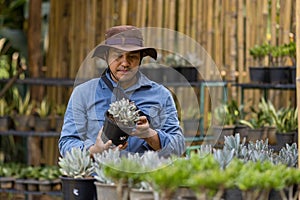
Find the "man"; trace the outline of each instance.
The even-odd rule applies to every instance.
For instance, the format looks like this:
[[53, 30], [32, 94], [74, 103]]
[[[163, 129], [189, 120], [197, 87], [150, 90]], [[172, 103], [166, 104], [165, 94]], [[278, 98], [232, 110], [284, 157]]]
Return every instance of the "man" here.
[[105, 36], [106, 40], [96, 48], [93, 55], [104, 59], [107, 63], [108, 67], [101, 78], [92, 79], [75, 87], [69, 101], [65, 115], [64, 123], [59, 141], [59, 149], [62, 156], [73, 147], [88, 148], [91, 154], [103, 152], [105, 150], [112, 147], [112, 143], [110, 140], [104, 143], [102, 139], [102, 128], [104, 121], [104, 114], [108, 110], [110, 103], [124, 96], [126, 96], [137, 105], [138, 108], [144, 115], [140, 117], [136, 125], [135, 129], [130, 135], [126, 144], [118, 146], [119, 150], [136, 153], [142, 153], [149, 150], [158, 151], [161, 156], [182, 155], [185, 150], [185, 146], [184, 137], [181, 130], [174, 101], [171, 94], [165, 87], [150, 80], [139, 71], [139, 68], [142, 60], [146, 55], [156, 59], [157, 57], [156, 49], [143, 46], [143, 38], [140, 30], [133, 26], [117, 26], [108, 29]]

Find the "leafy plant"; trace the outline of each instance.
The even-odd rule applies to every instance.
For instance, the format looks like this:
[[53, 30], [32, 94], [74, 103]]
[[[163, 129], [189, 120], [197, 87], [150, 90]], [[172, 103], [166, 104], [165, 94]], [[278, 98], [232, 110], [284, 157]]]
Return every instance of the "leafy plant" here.
[[234, 100], [231, 101], [226, 103], [225, 103], [217, 107], [214, 111], [214, 115], [216, 119], [219, 124], [223, 122], [224, 125], [233, 125], [238, 124], [239, 120], [243, 118], [244, 113], [243, 108], [243, 106], [238, 106], [237, 102]]
[[66, 105], [64, 104], [58, 104], [55, 106], [55, 110], [54, 110], [56, 115], [59, 116], [64, 116], [66, 109]]
[[282, 133], [286, 133], [291, 132], [297, 130], [298, 126], [298, 109], [297, 107], [295, 108], [289, 106], [289, 107], [282, 108], [277, 111], [278, 112], [273, 112], [273, 117], [277, 131], [278, 132]]
[[190, 176], [191, 170], [191, 166], [188, 165], [189, 160], [182, 158], [175, 158], [177, 159], [173, 160], [172, 164], [165, 164], [161, 166], [161, 168], [148, 173], [147, 177], [147, 181], [152, 185], [155, 191], [159, 192], [161, 200], [162, 199], [170, 199], [178, 188], [185, 185], [185, 183]]
[[124, 98], [120, 100], [112, 103], [110, 104], [110, 108], [108, 109], [108, 113], [112, 116], [117, 123], [118, 124], [119, 123], [125, 126], [134, 126], [137, 121], [138, 121], [139, 117], [139, 111], [135, 105], [134, 102], [130, 101], [127, 99]]
[[1, 98], [0, 101], [0, 116], [5, 116], [9, 115], [11, 111], [11, 107], [7, 104], [7, 101], [3, 98]]
[[94, 171], [94, 167], [92, 164], [92, 158], [90, 157], [90, 153], [85, 149], [81, 150], [80, 148], [73, 148], [69, 151], [65, 153], [67, 154], [63, 157], [59, 157], [59, 159], [58, 166], [59, 164], [61, 174], [68, 177], [79, 178], [81, 178], [90, 177]]
[[283, 188], [285, 185], [285, 178], [282, 172], [284, 170], [286, 170], [286, 166], [282, 165], [275, 165], [270, 162], [252, 162], [250, 161], [243, 165], [238, 174], [235, 180], [237, 185], [240, 190], [242, 190], [243, 198], [247, 200], [254, 199], [267, 199], [270, 191], [272, 188], [275, 189]]
[[269, 63], [267, 64], [270, 66], [281, 66], [285, 65], [287, 59], [290, 58], [292, 62], [293, 65], [295, 65], [296, 57], [296, 43], [293, 41], [290, 42], [285, 44], [273, 46], [267, 43], [264, 43], [260, 45], [256, 45], [249, 50], [250, 55], [256, 60], [261, 67], [265, 58], [268, 58]]
[[31, 101], [30, 97], [30, 93], [28, 91], [26, 94], [24, 98], [22, 98], [17, 89], [13, 91], [14, 97], [14, 108], [17, 112], [17, 114], [22, 115], [28, 115], [32, 114], [33, 108], [34, 108], [34, 104]]
[[47, 98], [44, 98], [37, 106], [35, 109], [35, 111], [41, 119], [42, 118], [47, 118], [51, 113], [51, 106], [50, 102], [48, 102]]
[[251, 48], [249, 50], [250, 55], [256, 60], [257, 60], [259, 65], [262, 66], [263, 66], [263, 61], [265, 57], [269, 54], [271, 46], [267, 43], [262, 43], [264, 44], [258, 45], [258, 44]]
[[270, 112], [266, 112], [266, 110], [264, 110], [262, 104], [259, 104], [258, 108], [257, 108], [254, 106], [250, 106], [251, 112], [247, 114], [251, 116], [248, 116], [249, 119], [248, 120], [244, 119], [240, 119], [239, 122], [239, 123], [247, 126], [251, 128], [252, 129], [256, 129], [261, 128], [270, 123], [270, 120], [272, 115]]

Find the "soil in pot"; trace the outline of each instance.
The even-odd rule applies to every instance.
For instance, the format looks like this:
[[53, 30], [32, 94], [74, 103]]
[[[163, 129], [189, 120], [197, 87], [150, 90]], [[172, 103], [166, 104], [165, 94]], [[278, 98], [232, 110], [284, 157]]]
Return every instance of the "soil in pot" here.
[[131, 133], [133, 129], [133, 127], [123, 127], [119, 125], [109, 116], [108, 112], [106, 112], [105, 116], [105, 120], [103, 130], [102, 138], [103, 142], [107, 142], [108, 140], [112, 140], [112, 143], [116, 145], [124, 144], [127, 140], [129, 136], [128, 133]]

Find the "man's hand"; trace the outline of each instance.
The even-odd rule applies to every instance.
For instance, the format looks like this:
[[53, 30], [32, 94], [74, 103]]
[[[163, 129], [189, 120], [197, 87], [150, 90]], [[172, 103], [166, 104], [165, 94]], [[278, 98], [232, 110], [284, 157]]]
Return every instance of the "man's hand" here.
[[155, 130], [151, 129], [148, 121], [146, 117], [147, 116], [142, 116], [138, 119], [140, 120], [137, 122], [135, 130], [131, 133], [131, 136], [135, 136], [143, 139], [152, 137], [153, 136], [157, 134], [157, 132]]
[[113, 147], [113, 149], [119, 149], [121, 150], [126, 148], [127, 147], [127, 143], [126, 143], [123, 145], [114, 146], [114, 148], [111, 140], [109, 140], [105, 143], [102, 141], [101, 136], [103, 132], [103, 127], [99, 132], [97, 137], [96, 140], [95, 144], [93, 145], [89, 148], [89, 152], [92, 154], [98, 153], [102, 153], [103, 151], [108, 150], [108, 149]]
[[135, 136], [145, 140], [154, 150], [158, 150], [161, 149], [161, 146], [159, 137], [156, 131], [150, 128], [150, 125], [146, 117], [147, 116], [141, 116], [139, 119], [139, 120], [136, 125], [136, 129], [129, 135], [134, 136]]

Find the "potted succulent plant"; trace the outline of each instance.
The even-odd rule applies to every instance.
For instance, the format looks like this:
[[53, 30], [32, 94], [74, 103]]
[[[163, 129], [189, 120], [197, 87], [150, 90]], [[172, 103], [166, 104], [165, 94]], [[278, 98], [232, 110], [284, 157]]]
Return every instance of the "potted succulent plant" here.
[[285, 145], [286, 143], [291, 145], [294, 141], [295, 135], [297, 133], [298, 125], [298, 108], [288, 107], [284, 108], [279, 109], [276, 113], [273, 113], [273, 117], [275, 124], [276, 128], [277, 144], [281, 147]]
[[109, 108], [107, 112], [105, 114], [105, 119], [102, 138], [105, 143], [108, 140], [112, 140], [113, 144], [118, 145], [120, 144], [124, 144], [127, 140], [135, 125], [139, 118], [139, 111], [134, 103], [135, 102], [130, 101], [124, 98], [120, 100], [112, 103], [111, 103]]
[[13, 117], [14, 125], [16, 130], [25, 131], [27, 131], [31, 129], [31, 125], [30, 123], [32, 119], [34, 104], [31, 100], [29, 91], [26, 93], [24, 98], [19, 94], [18, 90], [13, 90], [14, 93], [13, 100], [15, 115]]
[[270, 65], [269, 69], [270, 75], [269, 75], [271, 84], [272, 83], [289, 83], [290, 81], [290, 66], [286, 66], [286, 61], [288, 57], [289, 53], [289, 49], [287, 45], [283, 44], [283, 45], [272, 46], [270, 50]]
[[[274, 46], [267, 43], [263, 43], [262, 45], [256, 45], [250, 49], [250, 54], [254, 59], [258, 61], [259, 65], [262, 66], [263, 61], [265, 61], [265, 66], [261, 67], [250, 67], [249, 69], [250, 75], [250, 79], [255, 82], [270, 83], [295, 83], [295, 70], [296, 46], [294, 41], [291, 41], [290, 43], [279, 45]], [[287, 64], [288, 58], [290, 58], [292, 65]]]
[[243, 133], [241, 125], [240, 126], [239, 121], [242, 117], [243, 113], [242, 108], [239, 107], [236, 101], [232, 100], [232, 101], [226, 103], [226, 102], [215, 108], [214, 113], [214, 118], [216, 119], [217, 125], [214, 125], [213, 128], [215, 134], [220, 134], [219, 138], [218, 139], [218, 144], [219, 144], [223, 145], [224, 141], [224, 136], [227, 136], [234, 135], [237, 125], [239, 125], [240, 130], [238, 130], [242, 133]]
[[90, 200], [96, 199], [96, 189], [94, 183], [95, 179], [92, 175], [94, 172], [94, 167], [92, 163], [92, 159], [89, 152], [85, 149], [81, 150], [80, 148], [72, 148], [71, 151], [67, 152], [64, 157], [59, 157], [59, 161], [58, 164], [60, 168], [60, 172], [62, 175], [60, 178], [62, 182], [62, 188], [63, 196], [65, 200], [72, 199], [81, 199], [79, 200], [92, 199]]
[[0, 101], [0, 131], [6, 131], [10, 128], [11, 122], [10, 124], [11, 120], [11, 116], [10, 118], [11, 111], [11, 107], [10, 107], [5, 99], [6, 98], [1, 98]]
[[269, 69], [264, 63], [265, 60], [269, 54], [270, 49], [270, 45], [268, 43], [264, 43], [260, 45], [258, 45], [258, 44], [251, 48], [250, 48], [249, 52], [250, 54], [254, 59], [257, 63], [257, 66], [251, 66], [249, 67], [250, 79], [251, 81], [261, 83], [269, 83], [269, 77], [270, 79], [268, 72]]
[[161, 169], [161, 167], [170, 163], [172, 159], [160, 157], [157, 152], [151, 151], [146, 152], [143, 154], [136, 153], [134, 154], [129, 154], [125, 156], [120, 154], [120, 151], [115, 151], [110, 149], [107, 151], [94, 155], [96, 176], [95, 177], [97, 181], [95, 183], [97, 189], [97, 193], [98, 199], [128, 199], [129, 195], [131, 199], [144, 199], [148, 198], [153, 199], [153, 193], [152, 184], [147, 181], [152, 172], [156, 171]]
[[49, 101], [48, 101], [46, 97], [38, 104], [37, 105], [34, 110], [35, 114], [36, 114], [34, 120], [34, 125], [35, 131], [40, 131], [40, 132], [44, 131], [48, 131], [50, 129], [51, 121], [50, 115], [51, 113], [51, 105]]

